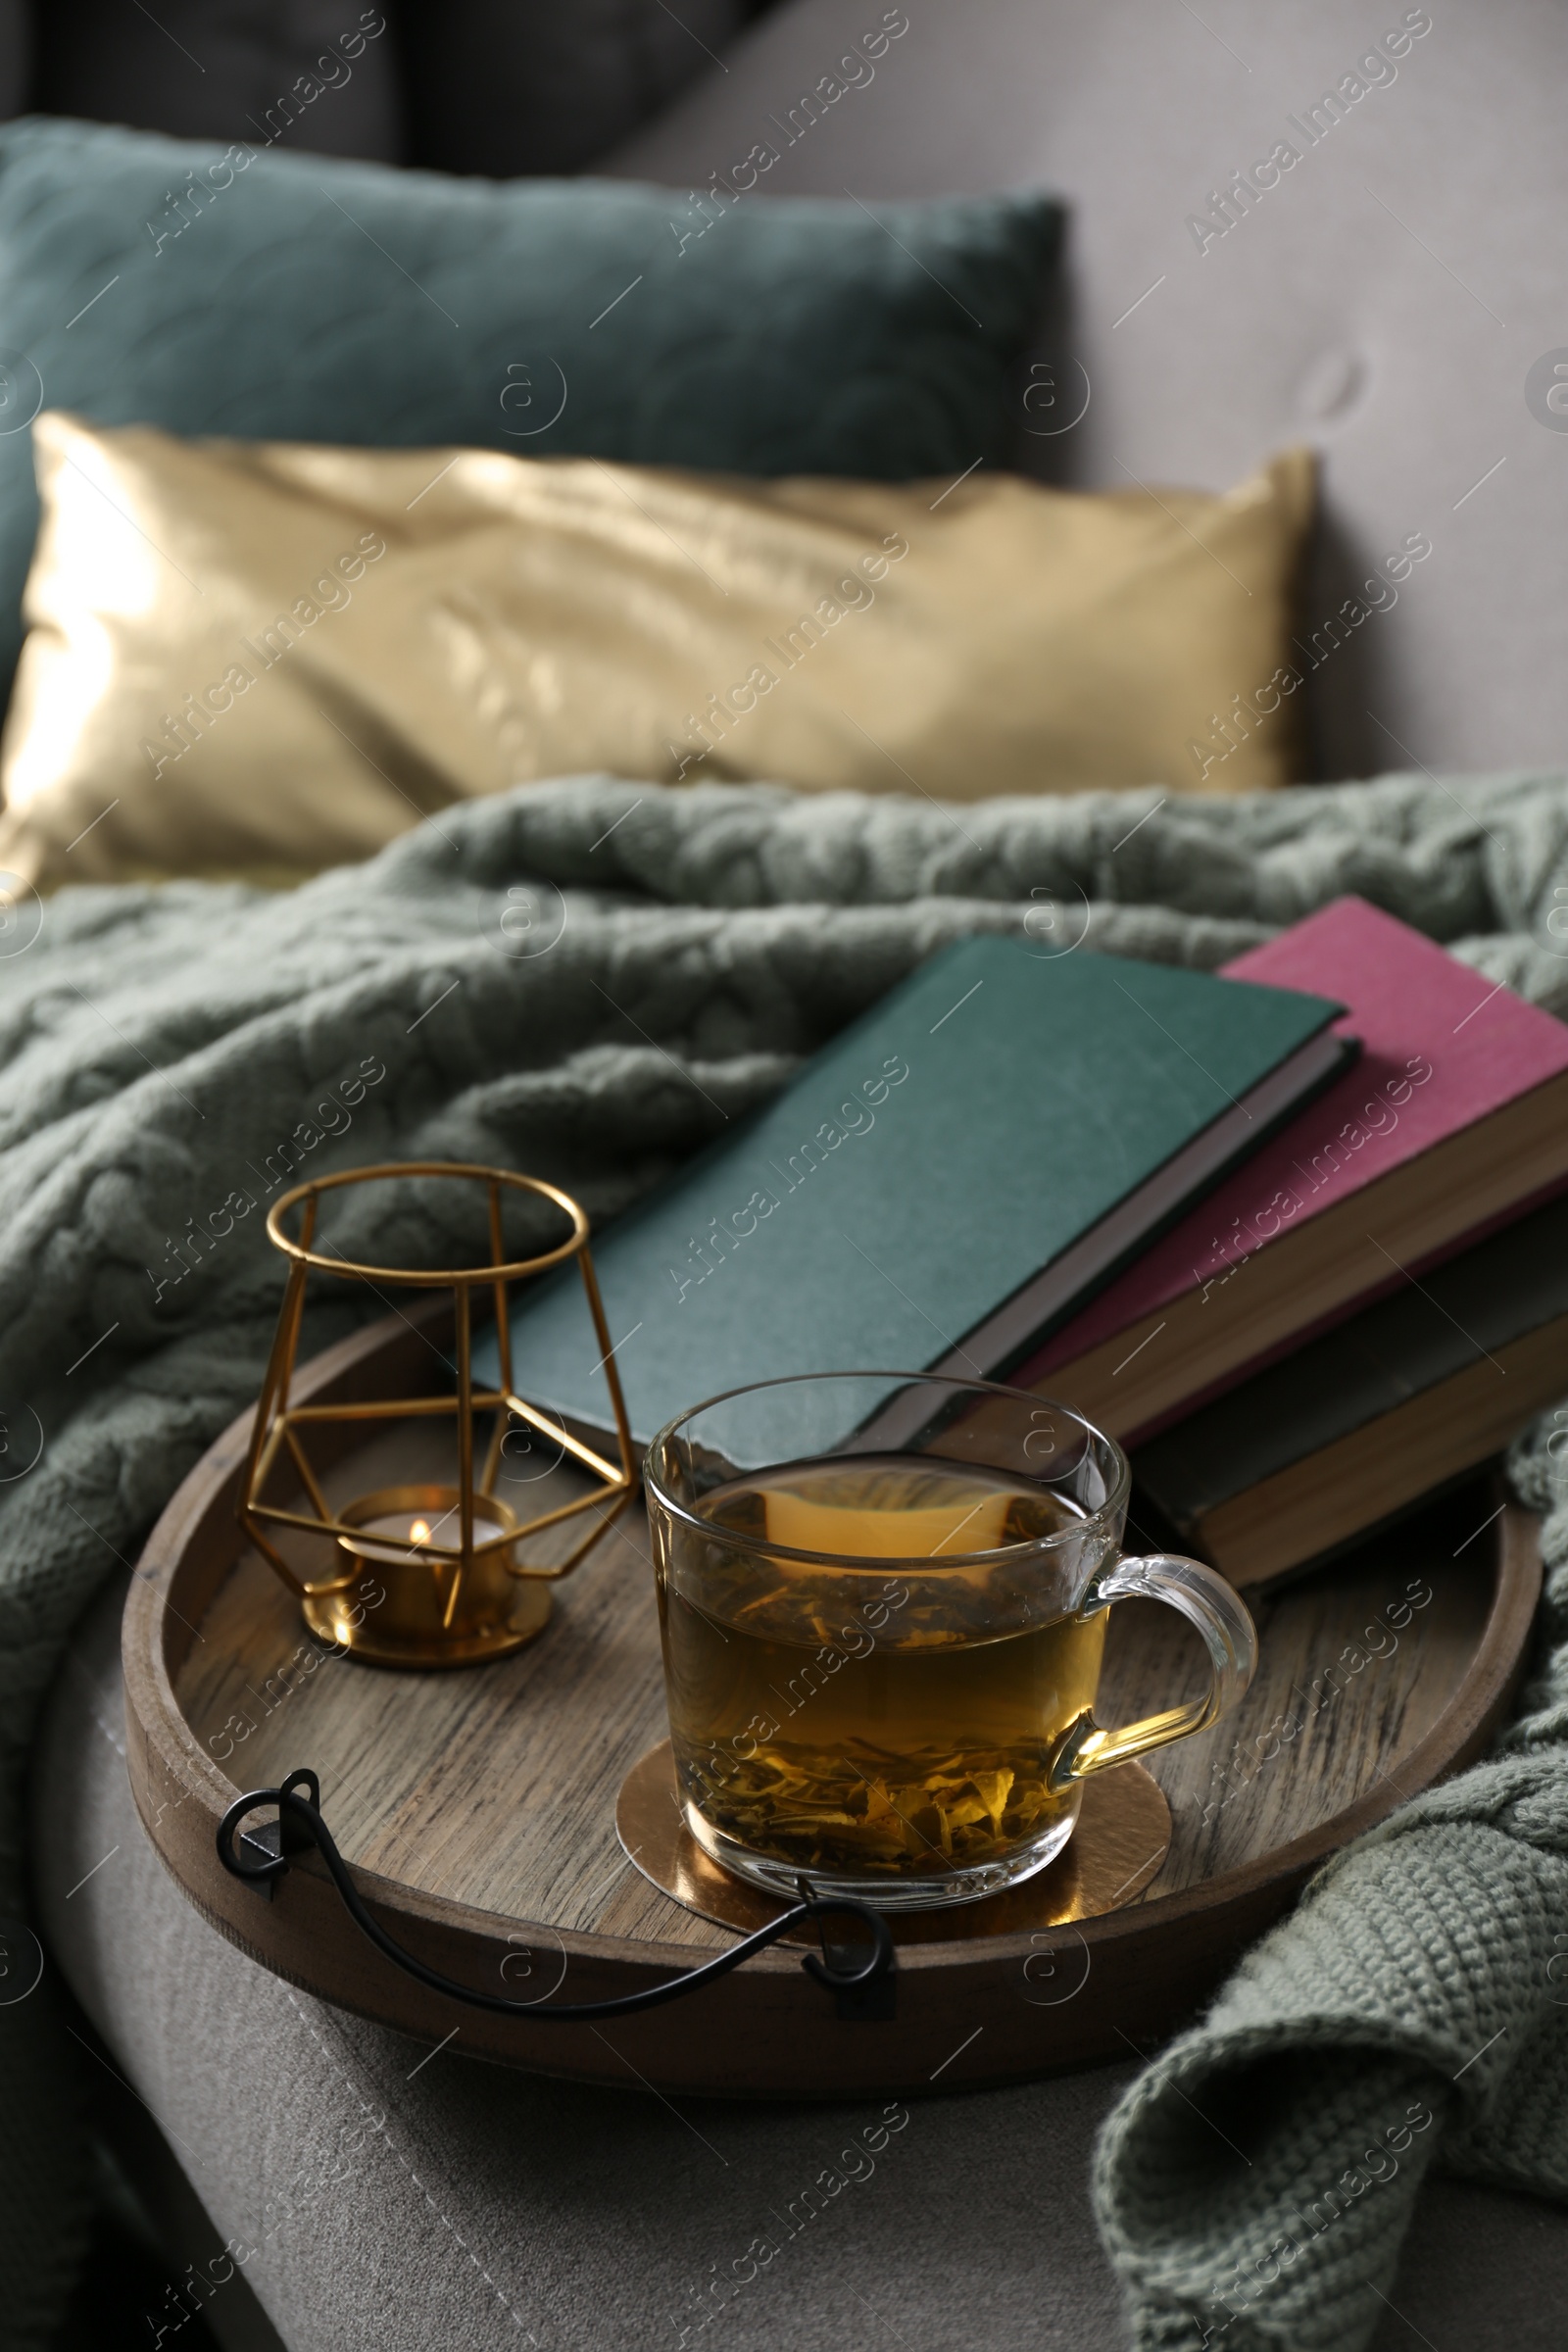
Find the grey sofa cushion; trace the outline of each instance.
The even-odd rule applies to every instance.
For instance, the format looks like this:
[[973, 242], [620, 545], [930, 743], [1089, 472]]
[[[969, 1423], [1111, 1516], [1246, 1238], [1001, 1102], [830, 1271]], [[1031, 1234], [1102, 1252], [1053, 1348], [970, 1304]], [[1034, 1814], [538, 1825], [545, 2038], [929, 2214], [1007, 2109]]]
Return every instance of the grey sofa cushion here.
[[[74, 0], [69, 9], [41, 0], [35, 11], [0, 0], [0, 119], [26, 109], [198, 137], [265, 139], [281, 117], [286, 144], [319, 152], [502, 177], [579, 171], [704, 73], [766, 0], [386, 0], [383, 8], [353, 0], [160, 0], [155, 12], [122, 0]], [[37, 73], [29, 92], [26, 55], [33, 14], [37, 19]]]
[[0, 0], [0, 120], [20, 113], [27, 103], [32, 79], [34, 48], [32, 13], [24, 0]]
[[[398, 161], [401, 132], [396, 43], [383, 9], [355, 0], [159, 0], [155, 13], [120, 0], [73, 0], [69, 8], [46, 3], [38, 8], [36, 78], [30, 102], [38, 111], [266, 147], [275, 140], [304, 149], [366, 160]], [[24, 103], [20, 91], [7, 99], [0, 70], [0, 114], [15, 115]]]
[[498, 175], [577, 172], [715, 64], [718, 55], [754, 11], [744, 0], [681, 0], [673, 10], [655, 0], [416, 0], [399, 18], [407, 59], [406, 116], [409, 162], [448, 172]]

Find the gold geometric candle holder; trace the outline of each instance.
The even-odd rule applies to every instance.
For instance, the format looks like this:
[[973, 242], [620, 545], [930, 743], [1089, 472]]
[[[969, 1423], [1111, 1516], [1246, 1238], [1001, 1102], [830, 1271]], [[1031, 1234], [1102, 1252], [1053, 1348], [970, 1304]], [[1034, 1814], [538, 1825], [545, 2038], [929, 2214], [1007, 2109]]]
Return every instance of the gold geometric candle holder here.
[[[302, 1606], [310, 1631], [368, 1662], [410, 1668], [446, 1668], [500, 1656], [536, 1637], [550, 1617], [550, 1586], [572, 1573], [630, 1500], [638, 1483], [630, 1430], [588, 1242], [588, 1218], [572, 1197], [542, 1180], [469, 1163], [396, 1163], [321, 1176], [281, 1196], [266, 1220], [270, 1240], [290, 1261], [285, 1295], [257, 1409], [239, 1514], [246, 1531]], [[400, 1292], [452, 1293], [456, 1382], [451, 1393], [322, 1404], [290, 1402], [308, 1286], [316, 1274]], [[483, 1185], [488, 1195], [489, 1263], [441, 1270], [360, 1264], [316, 1245], [320, 1198], [330, 1191], [412, 1177]], [[508, 1287], [574, 1258], [580, 1270], [618, 1443], [618, 1466], [515, 1392], [512, 1354]], [[333, 1452], [341, 1452], [353, 1426], [451, 1417], [455, 1424], [455, 1478], [417, 1478], [375, 1489], [336, 1505], [329, 1500], [307, 1440], [330, 1430]], [[523, 1522], [494, 1490], [509, 1434], [520, 1426], [543, 1438], [587, 1478], [587, 1490]], [[501, 1195], [509, 1187], [551, 1201], [570, 1221], [570, 1236], [555, 1249], [524, 1260], [505, 1259]], [[474, 1295], [493, 1299], [500, 1386], [477, 1390], [473, 1375]], [[529, 1540], [585, 1514], [593, 1525], [566, 1556], [549, 1562], [520, 1556]], [[334, 1546], [329, 1575], [302, 1576], [281, 1545], [288, 1534]], [[268, 1499], [268, 1491], [289, 1470], [309, 1508]], [[477, 1424], [493, 1415], [476, 1478]], [[380, 1597], [366, 1606], [368, 1582]], [[286, 1225], [299, 1210], [297, 1237]]]

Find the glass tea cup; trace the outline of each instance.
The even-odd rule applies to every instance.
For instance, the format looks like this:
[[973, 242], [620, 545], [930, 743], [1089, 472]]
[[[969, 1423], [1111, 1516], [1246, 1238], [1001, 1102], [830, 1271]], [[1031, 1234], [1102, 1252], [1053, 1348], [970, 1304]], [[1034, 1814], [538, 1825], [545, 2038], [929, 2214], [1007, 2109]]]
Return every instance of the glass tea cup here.
[[[709, 1855], [742, 1878], [791, 1896], [804, 1876], [817, 1892], [853, 1895], [889, 1911], [967, 1902], [1013, 1886], [1047, 1866], [1073, 1834], [1085, 1776], [1209, 1727], [1243, 1695], [1257, 1663], [1254, 1625], [1233, 1589], [1207, 1567], [1175, 1555], [1122, 1556], [1130, 1470], [1120, 1446], [1067, 1407], [999, 1385], [914, 1374], [806, 1375], [736, 1390], [682, 1414], [654, 1439], [645, 1464], [673, 1755], [685, 1822]], [[1110, 1604], [1129, 1595], [1163, 1600], [1199, 1631], [1211, 1672], [1206, 1694], [1117, 1729], [1100, 1725], [1094, 1711]]]

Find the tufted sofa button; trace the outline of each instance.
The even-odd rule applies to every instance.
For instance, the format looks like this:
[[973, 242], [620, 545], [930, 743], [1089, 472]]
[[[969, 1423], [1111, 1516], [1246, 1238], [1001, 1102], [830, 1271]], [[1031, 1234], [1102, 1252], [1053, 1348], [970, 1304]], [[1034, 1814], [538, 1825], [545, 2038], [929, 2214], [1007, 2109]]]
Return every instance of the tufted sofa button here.
[[1309, 423], [1322, 423], [1338, 419], [1359, 401], [1366, 387], [1370, 372], [1366, 362], [1357, 353], [1344, 348], [1328, 350], [1313, 361], [1306, 370], [1298, 389], [1297, 406], [1303, 420]]

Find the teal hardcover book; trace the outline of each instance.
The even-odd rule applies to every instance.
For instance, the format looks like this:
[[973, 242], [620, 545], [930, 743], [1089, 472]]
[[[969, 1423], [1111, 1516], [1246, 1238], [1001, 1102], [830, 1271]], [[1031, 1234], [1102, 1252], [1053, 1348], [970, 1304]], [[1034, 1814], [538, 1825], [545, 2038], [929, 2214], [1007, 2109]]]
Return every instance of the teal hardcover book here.
[[[1354, 1047], [1330, 1029], [1343, 1008], [1318, 997], [1082, 951], [1047, 956], [1014, 940], [976, 937], [940, 952], [813, 1058], [767, 1108], [722, 1138], [592, 1243], [633, 1430], [642, 1442], [686, 1407], [746, 1382], [828, 1370], [940, 1370], [969, 1377], [999, 1378], [1344, 1065]], [[576, 1270], [567, 1267], [519, 1299], [514, 1317], [514, 1379], [522, 1396], [598, 1428], [609, 1418], [604, 1376]], [[480, 1378], [496, 1378], [493, 1340]]]

